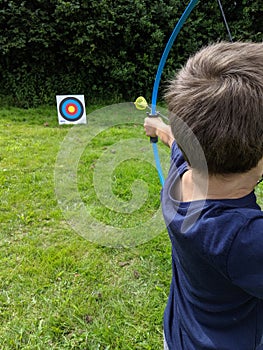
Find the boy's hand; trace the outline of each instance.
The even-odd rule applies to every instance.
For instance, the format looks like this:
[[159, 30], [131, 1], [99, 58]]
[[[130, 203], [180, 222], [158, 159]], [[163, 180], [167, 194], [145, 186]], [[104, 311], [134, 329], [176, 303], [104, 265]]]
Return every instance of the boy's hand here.
[[158, 132], [158, 129], [160, 129], [164, 126], [166, 126], [167, 125], [163, 122], [161, 118], [157, 117], [146, 117], [144, 121], [144, 127], [146, 134], [146, 136], [152, 137], [156, 137]]
[[158, 117], [146, 117], [144, 121], [144, 128], [147, 136], [152, 137], [159, 137], [163, 143], [170, 147], [171, 147], [172, 144], [174, 140], [174, 138], [172, 134], [170, 126], [164, 123], [162, 119]]

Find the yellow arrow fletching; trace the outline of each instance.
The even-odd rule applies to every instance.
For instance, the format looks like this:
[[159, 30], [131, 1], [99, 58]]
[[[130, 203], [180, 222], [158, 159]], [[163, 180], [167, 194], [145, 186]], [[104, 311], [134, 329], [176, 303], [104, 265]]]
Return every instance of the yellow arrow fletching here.
[[138, 97], [134, 103], [136, 108], [139, 110], [145, 110], [147, 108], [148, 104], [145, 98], [141, 96], [139, 97]]

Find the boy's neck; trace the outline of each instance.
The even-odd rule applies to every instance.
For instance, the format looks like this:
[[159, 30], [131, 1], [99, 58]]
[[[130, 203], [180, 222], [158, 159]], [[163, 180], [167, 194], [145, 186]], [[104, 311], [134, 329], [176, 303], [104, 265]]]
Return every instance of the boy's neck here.
[[245, 196], [252, 192], [262, 174], [260, 167], [256, 167], [243, 174], [215, 175], [209, 175], [206, 177], [202, 174], [192, 169], [184, 173], [182, 180], [181, 191], [182, 195], [181, 201], [188, 201], [210, 199], [237, 199]]

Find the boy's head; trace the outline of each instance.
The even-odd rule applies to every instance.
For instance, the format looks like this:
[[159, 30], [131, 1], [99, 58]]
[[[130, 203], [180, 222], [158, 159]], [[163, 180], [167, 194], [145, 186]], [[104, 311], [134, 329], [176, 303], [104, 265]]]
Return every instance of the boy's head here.
[[[168, 104], [172, 132], [188, 159], [187, 152], [193, 153], [190, 163], [192, 167], [200, 170], [199, 153], [195, 151], [196, 145], [191, 132], [193, 132], [201, 146], [205, 155], [209, 173], [216, 174], [243, 173], [255, 167], [263, 156], [263, 43], [229, 43], [223, 42], [211, 45], [201, 50], [188, 60], [186, 64], [178, 73], [169, 86], [165, 97]], [[182, 119], [192, 131], [188, 134], [186, 129], [180, 127]], [[187, 143], [188, 151], [184, 150], [183, 144]]]

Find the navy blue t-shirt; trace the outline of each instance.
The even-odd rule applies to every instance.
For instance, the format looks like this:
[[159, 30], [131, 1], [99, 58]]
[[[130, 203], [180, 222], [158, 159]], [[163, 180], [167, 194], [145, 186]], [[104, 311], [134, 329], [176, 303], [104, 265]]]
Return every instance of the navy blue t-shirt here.
[[256, 198], [253, 192], [243, 198], [237, 199], [210, 200], [186, 202], [181, 202], [176, 199], [176, 193], [180, 188], [181, 177], [188, 167], [175, 141], [172, 147], [171, 167], [162, 192], [162, 201], [163, 213], [168, 230], [172, 245], [172, 265], [173, 273], [169, 297], [164, 316], [164, 332], [170, 350], [248, 350], [263, 349], [263, 215], [259, 207], [256, 203]]

